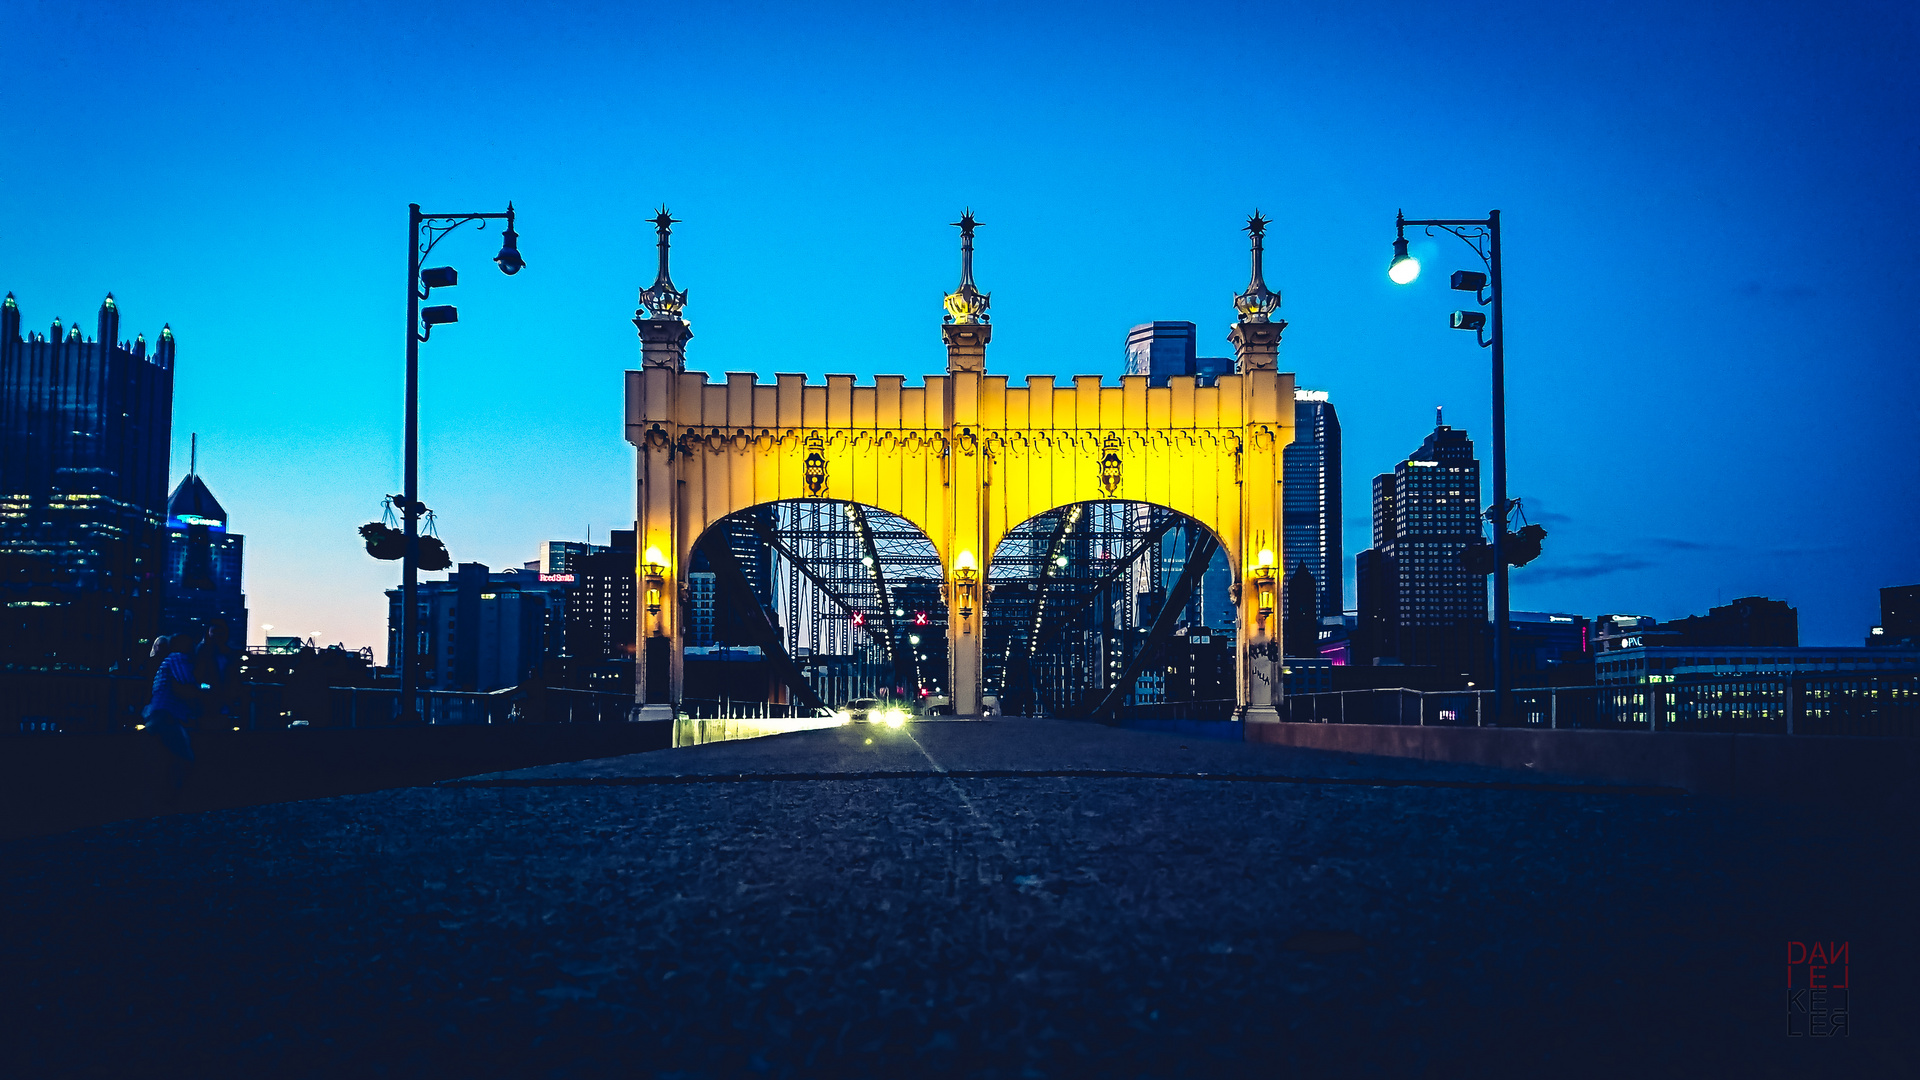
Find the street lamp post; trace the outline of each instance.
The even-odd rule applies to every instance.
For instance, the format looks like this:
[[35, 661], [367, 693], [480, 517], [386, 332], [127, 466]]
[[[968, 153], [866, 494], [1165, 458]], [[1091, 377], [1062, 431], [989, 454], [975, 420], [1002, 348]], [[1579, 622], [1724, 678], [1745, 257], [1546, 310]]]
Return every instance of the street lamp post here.
[[418, 497], [418, 345], [428, 340], [433, 326], [457, 321], [457, 309], [451, 305], [420, 308], [421, 301], [429, 298], [432, 289], [457, 285], [457, 275], [453, 267], [422, 268], [422, 264], [444, 235], [469, 222], [484, 230], [486, 220], [505, 219], [502, 250], [494, 258], [503, 274], [514, 275], [526, 265], [517, 248], [514, 211], [511, 202], [504, 213], [425, 214], [418, 204], [410, 204], [408, 308], [405, 402], [404, 493], [399, 501], [404, 522], [405, 546], [398, 660], [401, 677], [400, 719], [405, 723], [417, 720], [417, 603], [419, 551], [418, 522], [423, 509]]
[[1505, 724], [1510, 688], [1506, 646], [1510, 616], [1509, 567], [1507, 560], [1508, 527], [1512, 506], [1508, 500], [1505, 425], [1503, 300], [1499, 210], [1492, 210], [1486, 219], [1406, 219], [1403, 212], [1396, 214], [1396, 235], [1388, 276], [1398, 284], [1409, 284], [1419, 275], [1419, 262], [1408, 253], [1404, 230], [1409, 226], [1446, 230], [1465, 242], [1482, 258], [1487, 274], [1468, 271], [1455, 272], [1450, 283], [1454, 289], [1474, 292], [1481, 305], [1491, 307], [1491, 337], [1480, 337], [1485, 318], [1477, 312], [1453, 312], [1451, 324], [1455, 329], [1472, 330], [1483, 347], [1491, 348], [1493, 475], [1493, 504], [1485, 513], [1493, 525], [1492, 551], [1495, 601], [1493, 674], [1495, 724]]

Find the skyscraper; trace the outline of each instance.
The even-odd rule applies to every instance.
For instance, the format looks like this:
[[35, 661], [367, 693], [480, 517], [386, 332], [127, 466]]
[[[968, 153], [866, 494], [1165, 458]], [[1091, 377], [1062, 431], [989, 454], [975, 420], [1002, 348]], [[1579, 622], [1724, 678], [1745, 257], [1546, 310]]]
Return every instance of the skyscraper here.
[[635, 531], [614, 529], [606, 550], [576, 557], [571, 567], [575, 580], [565, 600], [565, 642], [575, 686], [616, 691], [630, 689], [634, 680], [635, 636], [638, 620]]
[[1220, 374], [1233, 374], [1236, 362], [1230, 357], [1201, 357], [1197, 355], [1197, 328], [1194, 323], [1183, 321], [1159, 321], [1135, 326], [1128, 332], [1123, 374], [1148, 376], [1150, 387], [1166, 387], [1171, 376], [1196, 375], [1199, 386], [1213, 385]]
[[237, 647], [247, 642], [247, 612], [242, 586], [244, 537], [229, 531], [227, 514], [197, 472], [197, 458], [168, 501], [166, 525], [166, 575], [160, 628], [163, 633], [198, 632], [215, 618], [226, 621], [230, 641]]
[[1414, 454], [1374, 480], [1373, 548], [1356, 558], [1361, 594], [1360, 628], [1366, 647], [1375, 658], [1393, 658], [1404, 664], [1437, 666], [1449, 673], [1476, 674], [1484, 665], [1488, 586], [1486, 576], [1465, 570], [1458, 562], [1460, 550], [1481, 537], [1479, 465], [1466, 432], [1439, 423]]
[[1323, 615], [1338, 615], [1344, 610], [1341, 439], [1339, 419], [1326, 391], [1299, 389], [1295, 391], [1296, 426], [1294, 442], [1284, 450], [1283, 518], [1284, 556], [1288, 573], [1304, 566], [1311, 574], [1317, 591], [1315, 608]]
[[157, 630], [163, 592], [168, 464], [175, 345], [170, 328], [164, 328], [151, 355], [142, 336], [130, 343], [118, 341], [120, 312], [110, 294], [100, 308], [94, 341], [54, 320], [49, 335], [21, 335], [21, 315], [10, 293], [0, 305], [0, 557], [8, 604], [0, 629], [0, 664], [12, 669], [104, 671], [145, 661], [145, 643]]
[[1196, 373], [1196, 325], [1190, 322], [1178, 321], [1158, 321], [1135, 326], [1129, 330], [1126, 345], [1124, 373], [1130, 375], [1147, 375], [1151, 386], [1166, 386], [1170, 377], [1178, 375], [1191, 375]]

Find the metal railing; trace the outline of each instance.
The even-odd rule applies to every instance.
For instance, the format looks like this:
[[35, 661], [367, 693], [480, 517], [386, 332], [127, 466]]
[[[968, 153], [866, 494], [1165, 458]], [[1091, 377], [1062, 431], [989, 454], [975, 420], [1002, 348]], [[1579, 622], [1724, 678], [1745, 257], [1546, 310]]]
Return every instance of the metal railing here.
[[[0, 672], [0, 734], [110, 733], [136, 731], [151, 693], [149, 679], [111, 676]], [[262, 684], [242, 684], [217, 713], [202, 713], [197, 726], [253, 731], [308, 727], [361, 728], [399, 726], [399, 689]], [[423, 723], [435, 725], [626, 722], [635, 716], [632, 695], [565, 688], [518, 687], [490, 692], [422, 691], [417, 695]]]
[[681, 700], [676, 714], [689, 719], [802, 719], [815, 718], [821, 715], [819, 710], [796, 704], [755, 701], [734, 701], [727, 699], [706, 699], [689, 698]]
[[1887, 674], [1862, 672], [1764, 675], [1642, 684], [1514, 689], [1511, 714], [1505, 725], [1497, 724], [1489, 691], [1420, 691], [1408, 689], [1378, 689], [1291, 695], [1281, 705], [1282, 719], [1293, 722], [1441, 726], [1505, 726], [1526, 728], [1885, 737], [1920, 737], [1920, 673]]
[[1232, 720], [1238, 711], [1237, 702], [1231, 698], [1158, 702], [1150, 704], [1130, 704], [1119, 706], [1114, 718], [1122, 722], [1139, 719], [1216, 720]]

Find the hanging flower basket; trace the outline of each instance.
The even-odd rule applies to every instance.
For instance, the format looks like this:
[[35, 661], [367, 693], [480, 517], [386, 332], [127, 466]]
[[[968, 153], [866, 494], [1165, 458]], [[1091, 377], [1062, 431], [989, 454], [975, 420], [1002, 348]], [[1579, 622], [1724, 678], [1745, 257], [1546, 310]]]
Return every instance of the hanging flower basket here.
[[388, 561], [404, 559], [406, 551], [406, 539], [403, 531], [381, 522], [368, 522], [358, 530], [364, 539], [368, 553], [374, 558]]
[[420, 570], [429, 572], [446, 570], [452, 566], [450, 555], [444, 543], [436, 536], [429, 535], [419, 537], [419, 547], [418, 564]]

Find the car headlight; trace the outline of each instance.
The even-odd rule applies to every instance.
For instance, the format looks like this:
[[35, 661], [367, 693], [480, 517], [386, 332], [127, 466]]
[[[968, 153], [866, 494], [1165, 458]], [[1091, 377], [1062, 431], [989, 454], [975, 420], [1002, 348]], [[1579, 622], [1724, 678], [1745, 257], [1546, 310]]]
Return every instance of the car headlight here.
[[838, 710], [833, 713], [833, 716], [840, 725], [850, 724], [852, 718], [850, 713], [845, 710]]
[[905, 711], [897, 707], [886, 710], [883, 715], [883, 720], [888, 726], [897, 728], [903, 725], [907, 719], [907, 715]]

